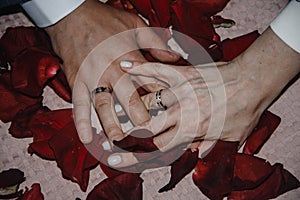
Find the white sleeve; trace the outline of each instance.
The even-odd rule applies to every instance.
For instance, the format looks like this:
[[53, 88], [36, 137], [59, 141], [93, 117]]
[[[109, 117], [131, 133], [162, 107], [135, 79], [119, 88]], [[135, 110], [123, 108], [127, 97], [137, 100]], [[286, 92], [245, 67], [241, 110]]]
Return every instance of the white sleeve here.
[[281, 38], [286, 44], [299, 53], [300, 53], [300, 1], [298, 0], [292, 0], [277, 17], [271, 24], [271, 28], [277, 36]]
[[42, 27], [46, 27], [54, 24], [66, 16], [82, 4], [85, 0], [31, 0], [22, 4], [21, 5], [28, 15], [30, 16], [37, 26]]

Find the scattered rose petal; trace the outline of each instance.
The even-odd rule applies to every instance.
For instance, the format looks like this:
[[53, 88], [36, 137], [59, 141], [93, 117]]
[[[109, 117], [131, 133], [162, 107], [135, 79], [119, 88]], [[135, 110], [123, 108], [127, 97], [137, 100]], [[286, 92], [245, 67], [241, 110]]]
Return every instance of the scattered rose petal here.
[[29, 106], [23, 110], [20, 110], [15, 116], [12, 121], [11, 125], [9, 129], [9, 132], [13, 137], [20, 138], [32, 137], [33, 135], [28, 126], [31, 119], [35, 114], [38, 110], [44, 110], [42, 109], [49, 110], [48, 108], [43, 108], [41, 103], [39, 103], [31, 106]]
[[243, 151], [243, 153], [251, 155], [256, 154], [259, 152], [262, 147], [271, 136], [272, 134], [278, 126], [281, 120], [278, 116], [268, 111], [267, 111], [262, 114], [262, 115], [259, 121], [259, 122], [254, 130], [249, 136], [246, 141]]
[[222, 40], [223, 59], [222, 57], [221, 61], [230, 61], [232, 60], [243, 52], [258, 38], [260, 34], [259, 35], [258, 31], [253, 31], [253, 32], [231, 39], [225, 39], [223, 42]]
[[163, 187], [159, 190], [160, 193], [163, 192], [173, 189], [176, 185], [178, 183], [188, 174], [192, 171], [197, 163], [198, 159], [198, 151], [192, 152], [191, 150], [187, 150], [181, 157], [171, 164], [171, 178], [168, 184]]
[[50, 41], [45, 32], [40, 29], [32, 27], [19, 27], [15, 28], [8, 28], [0, 40], [0, 50], [4, 52], [0, 56], [1, 62], [6, 63], [10, 63], [11, 69], [11, 86], [17, 91], [31, 97], [36, 97], [40, 96], [47, 81], [51, 78], [55, 76], [60, 67], [60, 63], [61, 61], [52, 50]]
[[234, 166], [235, 160], [235, 155], [237, 151], [238, 142], [232, 142], [218, 141], [215, 145], [210, 151], [203, 159], [199, 159], [197, 164], [195, 168], [195, 171], [192, 176], [195, 184], [200, 190], [206, 196], [211, 199], [221, 199], [230, 193], [232, 188], [231, 183], [233, 175]]
[[0, 75], [0, 110], [1, 108], [0, 116], [0, 120], [1, 120], [6, 123], [12, 121], [17, 113], [22, 110], [26, 109], [27, 107], [39, 104], [41, 104], [42, 100], [42, 97], [34, 98], [24, 95], [19, 93], [13, 89], [10, 83], [10, 73], [6, 72], [5, 74]]
[[235, 166], [234, 175], [233, 190], [237, 191], [234, 191], [229, 195], [228, 199], [233, 200], [246, 200], [267, 199], [271, 199], [275, 198], [284, 193], [291, 190], [298, 188], [300, 185], [299, 181], [289, 172], [283, 168], [282, 164], [277, 163], [272, 166], [267, 162], [263, 159], [248, 155], [238, 154], [236, 157], [236, 162]]
[[148, 18], [148, 17], [151, 13], [152, 8], [151, 4], [151, 0], [130, 0], [130, 1], [133, 5], [134, 7], [143, 17]]
[[44, 197], [41, 191], [41, 189], [40, 184], [36, 183], [34, 183], [31, 187], [31, 188], [29, 191], [27, 187], [25, 193], [17, 200], [44, 200]]
[[68, 102], [71, 103], [71, 90], [69, 86], [66, 78], [64, 73], [60, 70], [54, 78], [52, 79], [47, 83], [49, 87], [53, 89], [56, 94], [63, 99]]
[[[35, 127], [36, 126], [44, 125], [46, 127], [50, 127], [56, 130], [56, 131], [60, 130], [66, 126], [66, 125], [74, 120], [73, 117], [73, 113], [72, 109], [58, 109], [60, 110], [47, 111], [43, 112], [39, 112], [34, 115], [29, 124], [29, 126], [31, 129]], [[38, 135], [34, 136], [37, 137]]]
[[88, 194], [87, 199], [88, 200], [126, 200], [130, 199], [131, 200], [141, 200], [142, 198], [142, 184], [143, 180], [136, 174], [125, 173], [114, 177], [106, 179], [99, 184]]
[[[74, 122], [70, 122], [57, 132], [49, 141], [49, 146], [53, 149], [56, 160], [58, 166], [62, 171], [63, 176], [68, 179], [79, 184], [81, 189], [86, 192], [89, 178], [89, 171], [93, 168], [98, 164], [98, 160], [91, 155], [86, 148], [80, 141], [75, 126]], [[94, 141], [98, 141], [97, 139]]]
[[55, 160], [55, 156], [53, 150], [49, 145], [48, 141], [55, 135], [57, 131], [54, 129], [46, 125], [41, 124], [39, 125], [35, 125], [37, 126], [31, 128], [31, 130], [33, 134], [33, 142], [29, 145], [28, 149], [28, 153], [33, 154], [33, 153], [37, 155], [42, 158], [49, 160]]

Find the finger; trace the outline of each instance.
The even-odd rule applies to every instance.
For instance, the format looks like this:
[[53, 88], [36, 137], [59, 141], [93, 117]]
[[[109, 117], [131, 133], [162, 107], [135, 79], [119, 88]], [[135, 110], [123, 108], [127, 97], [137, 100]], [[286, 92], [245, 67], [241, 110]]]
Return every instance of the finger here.
[[[175, 94], [171, 89], [164, 89], [156, 92], [150, 93], [141, 97], [141, 98], [145, 105], [148, 110], [153, 109], [169, 108], [170, 107], [175, 103], [176, 103], [178, 99], [177, 98]], [[158, 97], [159, 93], [160, 95], [159, 100]]]
[[[110, 67], [110, 68], [114, 70], [109, 70], [104, 74], [107, 78], [106, 82], [112, 85], [114, 92], [122, 106], [134, 125], [138, 125], [150, 119], [150, 116], [139, 95], [132, 81], [131, 80], [129, 75], [120, 70], [119, 64], [120, 60], [114, 61]], [[142, 61], [143, 62], [145, 60], [139, 51], [134, 51], [123, 56], [119, 59], [126, 59]]]
[[177, 121], [176, 112], [177, 114], [176, 110], [179, 108], [177, 106], [173, 106], [172, 108], [163, 112], [158, 115], [153, 117], [148, 121], [139, 126], [133, 128], [127, 132], [126, 131], [125, 135], [129, 135], [134, 132], [141, 129], [146, 129], [153, 133], [155, 135], [157, 135], [168, 129], [169, 129], [175, 126]]
[[[120, 64], [122, 70], [126, 71], [126, 72], [134, 75], [138, 75], [148, 77], [154, 77], [166, 83], [171, 87], [173, 87], [186, 81], [187, 77], [185, 76], [187, 75], [192, 76], [192, 74], [185, 73], [187, 74], [185, 75], [183, 71], [179, 67], [160, 63], [153, 63], [149, 62], [143, 63], [137, 62], [121, 61]], [[193, 77], [194, 79], [194, 74]]]
[[119, 124], [118, 119], [115, 113], [113, 99], [110, 93], [106, 92], [100, 92], [102, 93], [95, 94], [94, 101], [95, 109], [96, 109], [103, 128], [108, 138], [111, 142], [114, 140], [119, 140], [123, 138], [123, 134]]
[[149, 114], [140, 97], [128, 75], [129, 74], [122, 74], [118, 81], [114, 86], [113, 84], [114, 90], [114, 91], [119, 101], [123, 107], [125, 111], [134, 124], [137, 125], [141, 124], [144, 122], [149, 120], [150, 118]]
[[169, 87], [167, 83], [160, 81], [157, 79], [152, 77], [140, 76], [130, 76], [131, 80], [138, 84], [139, 86], [143, 87], [146, 91], [150, 92], [154, 92], [160, 90], [160, 89], [164, 89], [168, 87]]
[[[138, 45], [143, 49], [148, 49], [152, 56], [163, 62], [173, 62], [177, 61], [180, 57], [177, 53], [173, 52], [171, 52], [169, 47], [167, 45], [167, 41], [171, 36], [171, 32], [167, 29], [155, 28], [147, 27], [147, 25], [141, 20], [137, 20], [137, 25], [138, 29], [136, 29], [136, 37]], [[161, 37], [157, 36], [160, 35], [164, 35], [165, 37], [165, 41], [163, 41]], [[154, 32], [158, 32], [158, 34], [156, 33]]]
[[145, 105], [148, 110], [152, 109], [169, 108], [176, 103], [181, 100], [194, 94], [196, 89], [198, 89], [200, 84], [201, 84], [201, 81], [195, 79], [190, 81], [174, 87], [160, 90], [159, 91], [150, 93], [141, 97]]
[[91, 115], [90, 98], [90, 94], [85, 84], [79, 81], [75, 83], [74, 84], [72, 99], [73, 105], [74, 106], [73, 110], [76, 128], [80, 139], [82, 143], [86, 144], [91, 142], [93, 138], [91, 122]]
[[[162, 155], [162, 152], [165, 152], [179, 145], [181, 142], [180, 140], [176, 140], [177, 131], [173, 129], [172, 130], [165, 132], [163, 137], [159, 136], [154, 138], [154, 143], [158, 148], [159, 151], [153, 152], [149, 152], [145, 154], [141, 154], [128, 152], [124, 153], [115, 153], [108, 157], [108, 164], [113, 167], [120, 168], [129, 166], [134, 165], [140, 162], [146, 163], [151, 160], [157, 157]], [[177, 153], [183, 153], [183, 151], [181, 151]]]
[[135, 157], [133, 153], [116, 153], [111, 155], [110, 155], [107, 160], [108, 164], [109, 165], [113, 167], [118, 168], [125, 167], [137, 164], [138, 162], [137, 158]]

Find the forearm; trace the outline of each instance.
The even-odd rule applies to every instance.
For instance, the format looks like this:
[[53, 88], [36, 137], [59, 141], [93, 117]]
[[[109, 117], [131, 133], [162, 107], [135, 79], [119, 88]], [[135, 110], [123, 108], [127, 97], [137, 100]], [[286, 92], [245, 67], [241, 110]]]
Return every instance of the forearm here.
[[262, 108], [264, 109], [276, 98], [291, 79], [299, 73], [300, 69], [300, 54], [294, 50], [285, 43], [269, 28], [263, 33], [261, 37], [257, 39], [251, 47], [246, 51], [236, 60], [241, 67], [241, 75], [249, 87], [252, 87], [254, 93], [255, 91], [262, 100]]

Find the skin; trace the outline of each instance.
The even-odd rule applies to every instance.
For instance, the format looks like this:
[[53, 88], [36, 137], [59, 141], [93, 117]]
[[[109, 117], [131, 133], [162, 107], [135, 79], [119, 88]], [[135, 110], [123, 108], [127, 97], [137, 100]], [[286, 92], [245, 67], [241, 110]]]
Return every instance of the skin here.
[[[200, 66], [186, 68], [162, 64], [158, 63], [154, 64], [136, 62], [131, 69], [123, 68], [122, 69], [133, 75], [144, 76], [152, 76], [168, 83], [171, 88], [162, 92], [162, 98], [163, 102], [168, 108], [166, 111], [132, 130], [148, 128], [156, 135], [154, 142], [161, 151], [165, 151], [176, 146], [176, 145], [205, 138], [209, 125], [210, 119], [212, 115], [210, 94], [208, 89], [221, 87], [225, 89], [226, 98], [219, 101], [216, 107], [215, 113], [221, 112], [224, 107], [226, 108], [225, 122], [222, 131], [221, 135], [208, 135], [207, 139], [211, 141], [218, 139], [229, 141], [238, 141], [243, 142], [256, 125], [262, 113], [278, 96], [284, 88], [300, 71], [300, 54], [295, 51], [287, 45], [269, 28], [244, 52], [244, 53], [231, 62], [217, 66], [224, 82], [216, 81], [213, 77], [205, 82], [201, 74], [208, 72], [213, 67], [207, 66], [199, 68]], [[111, 156], [121, 156], [121, 163], [113, 166], [119, 168], [137, 163], [137, 159], [130, 153], [119, 153]], [[155, 92], [143, 97], [143, 100], [147, 108], [153, 108], [156, 106], [155, 101]], [[189, 115], [189, 119], [182, 119], [181, 115], [182, 111], [188, 111]], [[183, 92], [182, 98], [176, 99], [171, 90], [176, 93], [181, 95]], [[200, 119], [194, 108], [200, 108]], [[193, 148], [198, 147], [200, 142], [192, 144]], [[194, 100], [192, 94], [196, 94], [198, 100]], [[179, 126], [181, 122], [183, 126]]]
[[[56, 24], [45, 29], [49, 35], [56, 53], [61, 56], [64, 61], [63, 68], [70, 86], [72, 88], [75, 122], [80, 139], [84, 143], [92, 142], [91, 115], [90, 110], [91, 106], [90, 99], [91, 91], [97, 87], [102, 86], [108, 87], [113, 90], [132, 121], [135, 125], [139, 125], [150, 119], [149, 115], [144, 105], [134, 87], [130, 77], [123, 72], [119, 67], [119, 60], [128, 60], [146, 62], [140, 51], [133, 51], [115, 59], [114, 48], [105, 49], [105, 58], [102, 60], [94, 56], [86, 62], [84, 66], [80, 68], [84, 60], [96, 46], [108, 38], [124, 31], [142, 27], [146, 27], [146, 25], [138, 16], [119, 10], [115, 9], [96, 0], [87, 0], [73, 12], [61, 20]], [[110, 141], [114, 140], [118, 140], [124, 137], [116, 117], [113, 107], [113, 99], [111, 93], [103, 92], [96, 95], [94, 101], [94, 105], [104, 129]], [[160, 50], [148, 49], [153, 56], [161, 61], [165, 61], [169, 62], [176, 61], [179, 57], [173, 53], [167, 52], [168, 48], [154, 32], [135, 30], [135, 35], [131, 37], [126, 38], [116, 45], [116, 48], [137, 47], [149, 46], [149, 43], [155, 43]], [[123, 77], [122, 82], [122, 87], [115, 87], [121, 77]], [[101, 63], [100, 67], [96, 68], [93, 63]], [[160, 88], [155, 86], [152, 90]], [[110, 65], [107, 69], [105, 65]]]

